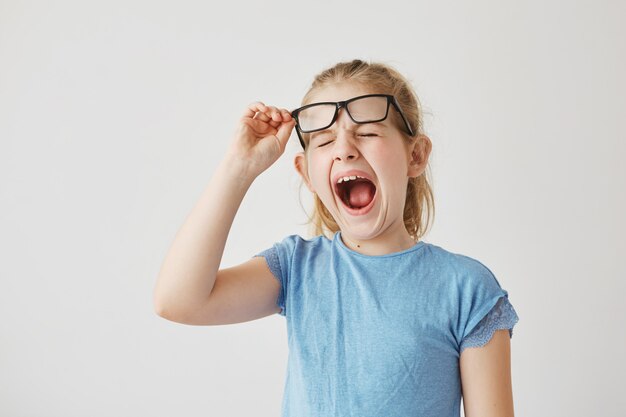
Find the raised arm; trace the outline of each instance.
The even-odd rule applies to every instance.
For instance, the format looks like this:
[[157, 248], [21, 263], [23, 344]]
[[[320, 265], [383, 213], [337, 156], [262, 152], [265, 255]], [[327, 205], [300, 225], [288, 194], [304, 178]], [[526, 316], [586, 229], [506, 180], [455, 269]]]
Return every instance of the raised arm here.
[[217, 167], [208, 185], [175, 237], [162, 265], [154, 290], [154, 304], [157, 314], [172, 321], [183, 322], [197, 321], [198, 311], [208, 311], [206, 307], [217, 277], [226, 241], [236, 213], [247, 191], [255, 178], [277, 160], [284, 151], [292, 130], [295, 124], [288, 111], [257, 102], [248, 106], [242, 117], [226, 155]]

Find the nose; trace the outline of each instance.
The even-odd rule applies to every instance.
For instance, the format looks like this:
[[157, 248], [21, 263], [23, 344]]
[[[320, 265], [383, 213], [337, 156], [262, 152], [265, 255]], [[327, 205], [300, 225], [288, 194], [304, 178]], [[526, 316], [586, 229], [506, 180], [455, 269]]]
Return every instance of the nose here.
[[352, 160], [358, 156], [358, 150], [355, 145], [354, 140], [354, 125], [356, 125], [351, 119], [343, 107], [339, 112], [337, 119], [335, 123], [336, 135], [335, 145], [333, 146], [334, 158], [336, 160]]

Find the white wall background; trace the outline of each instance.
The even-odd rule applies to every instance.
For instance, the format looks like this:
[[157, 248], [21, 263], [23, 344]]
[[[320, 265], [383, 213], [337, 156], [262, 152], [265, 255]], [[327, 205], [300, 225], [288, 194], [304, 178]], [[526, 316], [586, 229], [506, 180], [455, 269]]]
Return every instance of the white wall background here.
[[[314, 74], [338, 61], [356, 58], [390, 63], [411, 79], [426, 109], [426, 129], [434, 145], [431, 161], [437, 209], [434, 228], [424, 240], [479, 259], [493, 270], [520, 316], [512, 341], [512, 372], [516, 416], [619, 416], [626, 407], [623, 385], [625, 344], [624, 261], [626, 167], [626, 92], [625, 3], [621, 1], [428, 1], [272, 2], [54, 1], [0, 1], [0, 416], [279, 416], [288, 353], [285, 320], [278, 315], [238, 325], [209, 327], [179, 325], [156, 316], [151, 292], [171, 241], [210, 178], [247, 103], [257, 100], [289, 109], [297, 107]], [[254, 183], [235, 220], [223, 258], [223, 267], [236, 265], [290, 233], [306, 234], [305, 215], [298, 201], [298, 179], [291, 161], [299, 149], [295, 131], [284, 156]], [[302, 188], [302, 201], [308, 207], [307, 189]]]

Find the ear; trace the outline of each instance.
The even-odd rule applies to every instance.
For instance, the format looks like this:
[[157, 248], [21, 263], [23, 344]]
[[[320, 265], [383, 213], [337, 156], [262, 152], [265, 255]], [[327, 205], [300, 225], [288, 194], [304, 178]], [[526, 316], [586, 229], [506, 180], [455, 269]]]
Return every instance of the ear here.
[[407, 175], [410, 177], [417, 177], [423, 173], [426, 168], [432, 147], [432, 144], [428, 136], [424, 135], [418, 135], [415, 141], [409, 146], [408, 169]]
[[298, 152], [295, 156], [294, 161], [294, 165], [296, 170], [299, 174], [303, 180], [310, 192], [315, 193], [310, 181], [308, 174], [308, 168], [307, 163], [306, 156], [304, 152]]

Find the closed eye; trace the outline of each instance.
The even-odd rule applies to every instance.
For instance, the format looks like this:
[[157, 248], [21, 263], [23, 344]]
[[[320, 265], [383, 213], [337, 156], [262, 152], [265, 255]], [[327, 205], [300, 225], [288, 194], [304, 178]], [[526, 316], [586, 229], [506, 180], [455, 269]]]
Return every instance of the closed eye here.
[[[362, 137], [378, 137], [379, 135], [375, 133], [357, 133], [357, 136]], [[334, 139], [332, 140], [327, 140], [327, 141], [320, 144], [316, 147], [322, 147], [327, 145], [334, 141]], [[321, 135], [316, 138], [321, 141], [325, 139], [322, 135]]]

